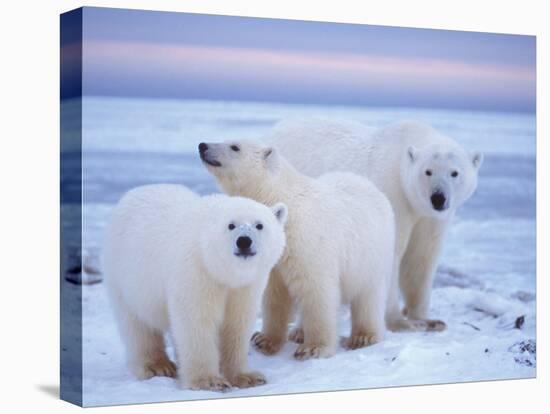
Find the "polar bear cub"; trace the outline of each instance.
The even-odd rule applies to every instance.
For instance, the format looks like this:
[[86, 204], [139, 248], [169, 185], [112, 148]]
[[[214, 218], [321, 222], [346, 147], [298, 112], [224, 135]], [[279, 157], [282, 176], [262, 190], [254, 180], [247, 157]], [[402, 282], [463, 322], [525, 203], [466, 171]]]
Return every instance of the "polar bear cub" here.
[[201, 197], [184, 187], [175, 185], [151, 185], [137, 188], [126, 194], [115, 209], [107, 229], [103, 260], [107, 284], [122, 338], [125, 343], [130, 370], [142, 380], [156, 375], [176, 377], [176, 367], [166, 354], [163, 333], [170, 332], [174, 344], [181, 387], [223, 391], [232, 386], [247, 387], [264, 383], [265, 379], [260, 373], [248, 371], [247, 362], [248, 342], [269, 273], [282, 254], [285, 244], [284, 226], [287, 215], [287, 207], [279, 202], [270, 208], [249, 199], [216, 195]]
[[287, 204], [290, 212], [286, 228], [287, 246], [281, 260], [272, 272], [264, 295], [262, 332], [254, 334], [252, 341], [257, 349], [268, 355], [278, 352], [287, 338], [287, 330], [293, 304], [297, 307], [301, 328], [290, 336], [300, 344], [293, 355], [298, 359], [332, 356], [338, 346], [337, 325], [338, 308], [341, 302], [351, 304], [352, 323], [351, 334], [344, 342], [345, 347], [354, 349], [381, 341], [385, 333], [385, 312], [389, 279], [391, 275], [394, 246], [394, 218], [390, 203], [382, 193], [366, 179], [352, 173], [330, 173], [315, 179], [301, 174], [274, 149], [249, 141], [233, 141], [225, 143], [201, 143], [198, 148], [202, 161], [227, 194], [245, 196], [269, 205], [277, 199]]

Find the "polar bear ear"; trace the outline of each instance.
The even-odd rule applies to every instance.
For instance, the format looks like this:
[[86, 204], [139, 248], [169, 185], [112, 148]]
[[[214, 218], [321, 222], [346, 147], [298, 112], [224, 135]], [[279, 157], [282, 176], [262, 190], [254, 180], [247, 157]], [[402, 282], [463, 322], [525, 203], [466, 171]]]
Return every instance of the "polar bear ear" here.
[[284, 226], [286, 223], [288, 215], [288, 209], [286, 205], [287, 204], [282, 203], [278, 202], [280, 203], [277, 203], [273, 206], [271, 208], [275, 216], [281, 225]]
[[407, 155], [408, 157], [411, 162], [415, 162], [418, 158], [418, 150], [413, 146], [409, 146], [407, 149]]
[[484, 157], [482, 153], [478, 152], [476, 152], [471, 155], [472, 164], [477, 171], [481, 166], [483, 162]]
[[268, 168], [274, 170], [277, 165], [277, 161], [278, 155], [276, 150], [272, 147], [268, 147], [263, 150], [263, 154], [262, 156]]
[[263, 158], [264, 160], [268, 160], [273, 154], [274, 150], [274, 148], [270, 147], [263, 149]]

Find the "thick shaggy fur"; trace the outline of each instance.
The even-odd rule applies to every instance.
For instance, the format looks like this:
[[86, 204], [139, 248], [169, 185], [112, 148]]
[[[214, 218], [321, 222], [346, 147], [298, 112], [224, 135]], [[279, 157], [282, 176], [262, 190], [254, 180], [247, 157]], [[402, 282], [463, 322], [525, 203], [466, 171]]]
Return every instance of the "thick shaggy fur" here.
[[[122, 338], [126, 346], [129, 366], [135, 376], [143, 380], [156, 375], [176, 377], [176, 368], [165, 352], [164, 333], [171, 332], [178, 363], [178, 374], [182, 387], [226, 391], [230, 386], [247, 387], [264, 383], [265, 379], [260, 373], [248, 371], [247, 356], [249, 339], [269, 273], [282, 254], [285, 245], [284, 224], [286, 217], [286, 206], [278, 204], [271, 209], [252, 200], [222, 195], [200, 197], [184, 187], [173, 185], [153, 185], [134, 189], [124, 196], [114, 211], [107, 230], [103, 260], [107, 284]], [[245, 257], [236, 255], [239, 251], [234, 241], [244, 233], [253, 241], [250, 249], [256, 255]], [[260, 222], [263, 227], [260, 231], [256, 227]]]
[[382, 341], [385, 331], [384, 317], [394, 249], [394, 218], [390, 204], [384, 195], [366, 179], [350, 173], [330, 173], [315, 179], [300, 173], [273, 149], [248, 141], [215, 144], [202, 144], [201, 157], [224, 191], [231, 195], [241, 195], [269, 204], [278, 199], [289, 206], [289, 219], [286, 227], [287, 245], [283, 257], [272, 273], [264, 296], [262, 332], [254, 334], [253, 343], [264, 354], [273, 354], [281, 348], [287, 337], [287, 330], [293, 306], [297, 307], [301, 326], [290, 337], [300, 343], [294, 355], [298, 359], [332, 356], [338, 346], [337, 327], [337, 312], [341, 302], [351, 304], [352, 320], [351, 334], [344, 343], [347, 348], [357, 348]]
[[[379, 129], [374, 129], [355, 122], [311, 119], [284, 121], [275, 127], [268, 139], [300, 172], [316, 177], [331, 171], [350, 171], [369, 178], [390, 200], [396, 217], [397, 236], [394, 272], [387, 317], [388, 327], [393, 330], [440, 330], [445, 328], [444, 322], [427, 320], [433, 278], [446, 231], [457, 208], [470, 198], [477, 185], [478, 171], [483, 158], [479, 153], [469, 154], [453, 140], [442, 135], [429, 126], [415, 122], [402, 122]], [[436, 190], [445, 194], [444, 210], [434, 209], [430, 198]], [[399, 305], [399, 285], [404, 298], [406, 319], [402, 315]]]

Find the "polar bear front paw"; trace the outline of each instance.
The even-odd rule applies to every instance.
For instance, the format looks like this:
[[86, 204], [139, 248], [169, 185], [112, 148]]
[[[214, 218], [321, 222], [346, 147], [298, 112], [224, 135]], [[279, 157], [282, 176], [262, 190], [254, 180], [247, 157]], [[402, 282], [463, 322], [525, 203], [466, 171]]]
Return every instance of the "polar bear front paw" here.
[[232, 386], [240, 388], [247, 388], [265, 384], [266, 383], [266, 379], [262, 373], [256, 372], [245, 372], [236, 375], [229, 380]]
[[329, 347], [325, 346], [306, 345], [302, 344], [296, 350], [294, 354], [294, 358], [298, 360], [306, 360], [312, 358], [318, 358], [329, 357], [334, 353]]
[[381, 341], [381, 339], [379, 335], [372, 333], [363, 333], [359, 334], [355, 334], [347, 338], [342, 338], [342, 345], [345, 349], [349, 350], [353, 350], [365, 347], [371, 345], [375, 344]]
[[275, 342], [270, 339], [267, 335], [261, 332], [255, 332], [251, 338], [251, 341], [253, 345], [257, 350], [265, 355], [272, 355], [278, 352], [282, 348], [282, 343]]
[[446, 324], [444, 321], [438, 320], [426, 320], [427, 327], [427, 331], [442, 331], [446, 329]]
[[408, 322], [412, 328], [411, 330], [419, 331], [434, 332], [438, 332], [442, 331], [446, 329], [446, 323], [440, 320], [418, 319], [409, 319]]
[[405, 331], [416, 331], [439, 332], [445, 330], [446, 326], [445, 322], [438, 320], [410, 319], [406, 319], [402, 318], [390, 321], [387, 325], [388, 329], [394, 332]]
[[163, 376], [168, 377], [175, 378], [177, 374], [177, 369], [175, 364], [167, 358], [163, 358], [152, 361], [149, 361], [142, 364], [137, 364], [131, 368], [134, 374], [138, 379], [143, 380], [149, 379], [155, 376]]
[[223, 378], [218, 376], [208, 376], [199, 378], [190, 381], [190, 388], [193, 390], [205, 390], [221, 392], [226, 392], [230, 390], [232, 386], [230, 382]]
[[292, 329], [289, 334], [288, 337], [289, 340], [299, 344], [303, 344], [304, 340], [304, 332], [302, 328], [297, 327], [297, 328]]

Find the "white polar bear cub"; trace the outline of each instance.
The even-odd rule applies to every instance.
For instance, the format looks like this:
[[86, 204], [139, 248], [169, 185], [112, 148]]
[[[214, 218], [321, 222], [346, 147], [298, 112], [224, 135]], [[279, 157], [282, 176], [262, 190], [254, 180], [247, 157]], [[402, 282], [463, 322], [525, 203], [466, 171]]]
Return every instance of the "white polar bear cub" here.
[[230, 386], [247, 387], [265, 383], [265, 379], [260, 373], [248, 371], [247, 358], [249, 339], [269, 273], [282, 254], [285, 244], [284, 225], [287, 214], [286, 205], [278, 203], [271, 209], [252, 200], [218, 194], [201, 197], [184, 187], [175, 185], [151, 185], [134, 189], [126, 194], [115, 209], [107, 229], [103, 261], [107, 284], [122, 338], [126, 346], [130, 370], [141, 380], [157, 375], [176, 377], [176, 368], [166, 354], [163, 334], [168, 331], [173, 339], [181, 387], [226, 391]]
[[272, 148], [247, 141], [233, 141], [226, 143], [200, 143], [199, 148], [200, 156], [209, 171], [214, 175], [224, 191], [231, 195], [242, 195], [263, 203], [279, 200], [288, 205], [289, 216], [286, 228], [287, 246], [281, 260], [273, 270], [264, 296], [262, 333], [256, 333], [252, 340], [257, 349], [268, 355], [278, 352], [287, 338], [287, 331], [293, 305], [297, 305], [301, 328], [290, 337], [300, 343], [294, 355], [298, 359], [332, 356], [338, 345], [337, 325], [338, 309], [341, 302], [351, 304], [352, 324], [350, 337], [344, 342], [346, 348], [355, 349], [381, 341], [385, 333], [385, 310], [393, 260], [394, 240], [394, 218], [390, 203], [382, 193], [366, 179], [352, 173], [330, 173], [315, 179], [300, 173]]
[[[477, 187], [478, 172], [483, 160], [482, 153], [469, 154], [453, 140], [439, 133], [428, 125], [410, 121], [401, 122], [379, 129], [372, 129], [358, 122], [315, 119], [284, 121], [277, 125], [268, 138], [269, 142], [280, 150], [298, 170], [313, 177], [336, 170], [353, 172], [369, 178], [390, 200], [395, 213], [397, 230], [395, 264], [388, 308], [388, 327], [393, 330], [441, 330], [445, 328], [444, 322], [427, 319], [433, 278], [446, 231], [457, 208], [469, 199]], [[399, 305], [399, 286], [404, 297], [407, 319], [403, 319]]]

